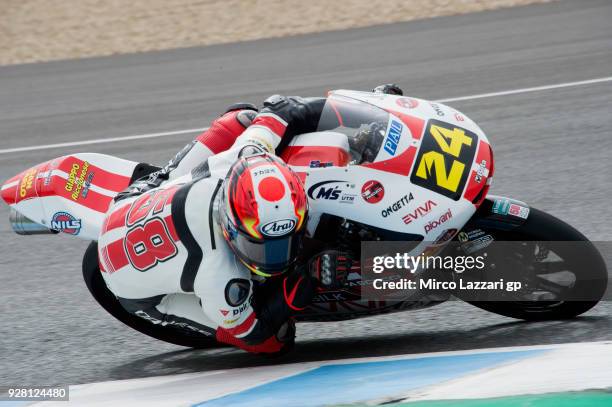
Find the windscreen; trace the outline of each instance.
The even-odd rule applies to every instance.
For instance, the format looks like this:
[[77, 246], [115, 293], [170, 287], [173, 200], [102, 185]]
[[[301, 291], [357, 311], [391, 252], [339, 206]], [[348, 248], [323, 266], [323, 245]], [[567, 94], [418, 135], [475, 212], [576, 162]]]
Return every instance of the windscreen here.
[[368, 103], [346, 97], [332, 94], [327, 99], [316, 131], [333, 131], [343, 133], [348, 137], [351, 154], [351, 163], [358, 164], [374, 161], [383, 142], [386, 134], [389, 121], [389, 113], [382, 109]]

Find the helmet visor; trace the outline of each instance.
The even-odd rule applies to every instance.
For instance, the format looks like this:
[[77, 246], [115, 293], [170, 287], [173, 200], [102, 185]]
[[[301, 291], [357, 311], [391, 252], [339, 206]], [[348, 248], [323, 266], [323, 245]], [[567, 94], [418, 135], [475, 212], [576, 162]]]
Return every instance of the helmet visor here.
[[303, 233], [292, 234], [285, 237], [270, 239], [264, 241], [257, 241], [246, 236], [242, 233], [236, 233], [232, 242], [235, 250], [242, 260], [246, 262], [250, 266], [266, 274], [273, 275], [284, 271], [295, 261], [300, 247]]

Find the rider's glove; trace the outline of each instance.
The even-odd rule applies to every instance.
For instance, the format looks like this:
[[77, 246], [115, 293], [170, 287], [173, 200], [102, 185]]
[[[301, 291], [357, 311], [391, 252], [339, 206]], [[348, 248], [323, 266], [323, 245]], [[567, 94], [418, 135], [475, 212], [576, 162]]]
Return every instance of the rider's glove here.
[[310, 275], [317, 281], [319, 286], [328, 289], [335, 289], [343, 287], [347, 280], [348, 274], [356, 263], [347, 253], [335, 251], [327, 251], [316, 257], [310, 265]]

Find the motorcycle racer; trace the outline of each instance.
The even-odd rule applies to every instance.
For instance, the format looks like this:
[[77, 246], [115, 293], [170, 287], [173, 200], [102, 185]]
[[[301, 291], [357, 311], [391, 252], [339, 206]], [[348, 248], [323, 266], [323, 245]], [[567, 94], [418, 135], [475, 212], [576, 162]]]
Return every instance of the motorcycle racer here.
[[300, 180], [276, 154], [283, 150], [293, 136], [315, 130], [326, 99], [276, 96], [266, 99], [261, 111], [248, 104], [233, 105], [203, 133], [181, 151], [163, 168], [135, 182], [117, 197], [107, 214], [98, 242], [99, 263], [105, 282], [126, 310], [155, 324], [178, 325], [228, 344], [256, 353], [277, 353], [292, 346], [295, 334], [291, 316], [305, 308], [313, 298], [315, 282], [312, 277], [294, 267], [307, 219], [307, 199]]

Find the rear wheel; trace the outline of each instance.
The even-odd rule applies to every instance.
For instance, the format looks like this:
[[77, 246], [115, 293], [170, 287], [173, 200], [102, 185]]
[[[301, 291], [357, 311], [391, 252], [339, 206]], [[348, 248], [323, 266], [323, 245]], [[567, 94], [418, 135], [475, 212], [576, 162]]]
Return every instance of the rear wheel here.
[[204, 335], [182, 329], [172, 326], [166, 326], [156, 325], [126, 311], [108, 288], [101, 274], [98, 264], [97, 243], [93, 241], [88, 247], [84, 255], [82, 268], [83, 276], [88, 289], [94, 298], [107, 312], [120, 321], [131, 328], [156, 339], [177, 345], [194, 348], [211, 348], [225, 346], [213, 339]]
[[472, 297], [468, 302], [478, 307], [502, 315], [523, 320], [545, 320], [573, 318], [587, 311], [596, 305], [603, 296], [607, 287], [608, 275], [604, 261], [596, 247], [581, 233], [566, 223], [544, 212], [531, 208], [529, 216], [524, 224], [508, 231], [492, 230], [484, 230], [498, 242], [511, 241], [512, 250], [508, 250], [506, 246], [499, 250], [495, 250], [495, 244], [472, 255], [487, 253], [487, 267], [493, 267], [496, 277], [502, 277], [507, 281], [522, 280], [523, 288], [515, 293], [510, 293], [499, 301], [473, 301]]

